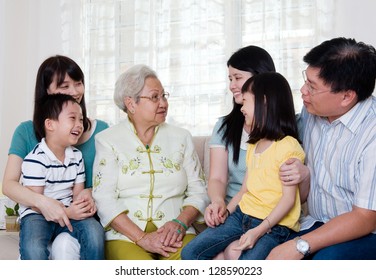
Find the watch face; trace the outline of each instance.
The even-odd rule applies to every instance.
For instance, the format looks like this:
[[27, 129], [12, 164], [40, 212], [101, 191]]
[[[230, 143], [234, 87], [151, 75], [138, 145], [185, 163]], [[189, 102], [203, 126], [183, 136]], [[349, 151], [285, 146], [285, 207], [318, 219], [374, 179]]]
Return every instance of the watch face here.
[[297, 247], [298, 251], [299, 251], [305, 254], [309, 249], [309, 245], [305, 240], [301, 240], [301, 239], [297, 241]]

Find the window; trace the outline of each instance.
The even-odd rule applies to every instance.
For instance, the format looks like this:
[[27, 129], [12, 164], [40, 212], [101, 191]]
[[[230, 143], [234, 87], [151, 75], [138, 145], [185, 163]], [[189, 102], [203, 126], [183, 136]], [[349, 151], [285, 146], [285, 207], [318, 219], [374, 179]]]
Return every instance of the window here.
[[228, 113], [232, 107], [232, 95], [229, 94], [226, 62], [230, 55], [239, 48], [251, 44], [263, 47], [271, 54], [275, 62], [277, 70], [287, 78], [293, 90], [296, 110], [300, 111], [302, 105], [300, 100], [301, 72], [305, 67], [302, 58], [308, 50], [330, 36], [325, 33], [326, 27], [332, 25], [333, 1], [292, 0], [126, 0], [85, 0], [82, 7], [84, 22], [84, 51], [86, 87], [89, 115], [106, 121], [113, 125], [126, 116], [114, 105], [112, 96], [115, 82], [118, 76], [132, 65], [142, 63], [148, 65], [156, 71], [166, 91], [170, 92], [168, 122], [189, 129], [193, 135], [210, 135], [217, 118]]

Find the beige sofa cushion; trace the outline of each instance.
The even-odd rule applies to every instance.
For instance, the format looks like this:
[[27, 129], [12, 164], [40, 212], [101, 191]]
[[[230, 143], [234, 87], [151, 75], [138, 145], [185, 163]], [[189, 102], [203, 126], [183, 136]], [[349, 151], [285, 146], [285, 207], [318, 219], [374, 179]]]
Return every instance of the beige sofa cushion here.
[[197, 152], [203, 169], [205, 174], [206, 179], [208, 179], [209, 175], [209, 168], [210, 160], [209, 156], [210, 156], [209, 144], [210, 136], [194, 136], [193, 139], [194, 145]]

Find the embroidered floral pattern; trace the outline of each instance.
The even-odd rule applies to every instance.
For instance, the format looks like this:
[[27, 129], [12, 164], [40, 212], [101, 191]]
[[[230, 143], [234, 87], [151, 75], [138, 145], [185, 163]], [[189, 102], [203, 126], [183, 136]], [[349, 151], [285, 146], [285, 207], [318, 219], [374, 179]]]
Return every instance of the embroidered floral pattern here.
[[165, 214], [161, 211], [157, 211], [156, 214], [156, 218], [159, 220], [163, 219], [165, 216]]
[[102, 173], [100, 172], [98, 172], [94, 178], [93, 185], [94, 190], [100, 183], [102, 177]]
[[[181, 169], [181, 164], [183, 161], [184, 157], [184, 153], [183, 152], [185, 147], [186, 146], [182, 144], [179, 151], [175, 152], [172, 156], [168, 157], [164, 156], [160, 158], [160, 161], [163, 167], [164, 167], [164, 171], [166, 171], [166, 175], [173, 173], [176, 171], [180, 171]], [[160, 147], [156, 146], [155, 145], [156, 148], [155, 149], [159, 151], [161, 151]]]
[[137, 219], [142, 219], [143, 217], [142, 212], [139, 210], [134, 213], [134, 217], [139, 218]]
[[151, 221], [156, 220], [154, 221], [161, 220], [165, 217], [165, 213], [161, 211], [160, 210], [155, 213], [155, 217], [153, 218], [151, 218], [145, 219], [141, 211], [142, 210], [138, 210], [134, 213], [134, 217], [135, 217], [140, 220], [144, 220]]
[[135, 170], [139, 168], [140, 164], [140, 159], [138, 158], [134, 158], [130, 160], [129, 165], [129, 169], [131, 170]]
[[127, 165], [123, 165], [121, 169], [123, 174], [127, 174], [128, 170], [128, 166]]
[[[187, 204], [197, 206], [201, 212], [201, 207], [204, 203], [195, 194], [200, 192], [200, 184], [204, 189], [203, 182], [196, 181], [187, 186], [186, 176], [191, 176], [203, 178], [203, 174], [199, 167], [199, 159], [192, 154], [192, 145], [184, 140], [177, 139], [169, 134], [159, 140], [156, 136], [153, 140], [155, 145], [146, 146], [139, 142], [132, 142], [128, 139], [115, 138], [111, 144], [107, 143], [105, 152], [97, 163], [95, 177], [93, 181], [97, 197], [109, 204], [116, 204], [118, 208], [127, 206], [129, 218], [142, 227], [148, 222], [153, 222], [159, 226], [176, 216], [179, 209], [168, 210], [164, 203], [169, 199], [174, 201], [187, 200]], [[129, 239], [109, 226], [105, 228], [107, 240], [120, 239]], [[112, 212], [103, 207], [103, 220], [110, 222], [114, 217]], [[101, 191], [111, 191], [111, 197], [101, 196]], [[132, 203], [130, 199], [139, 199], [136, 206]], [[187, 159], [184, 157], [189, 157], [186, 171], [184, 164]], [[186, 197], [191, 191], [194, 196]], [[173, 184], [164, 183], [170, 180]]]
[[161, 152], [161, 148], [157, 145], [155, 145], [154, 148], [154, 152], [159, 153]]

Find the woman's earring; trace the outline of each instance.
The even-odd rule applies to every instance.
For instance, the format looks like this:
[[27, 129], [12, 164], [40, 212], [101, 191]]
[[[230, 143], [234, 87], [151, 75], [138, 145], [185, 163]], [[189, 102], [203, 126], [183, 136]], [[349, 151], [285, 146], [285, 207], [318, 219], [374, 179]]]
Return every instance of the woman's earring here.
[[133, 114], [136, 112], [133, 110], [130, 111], [132, 115]]

